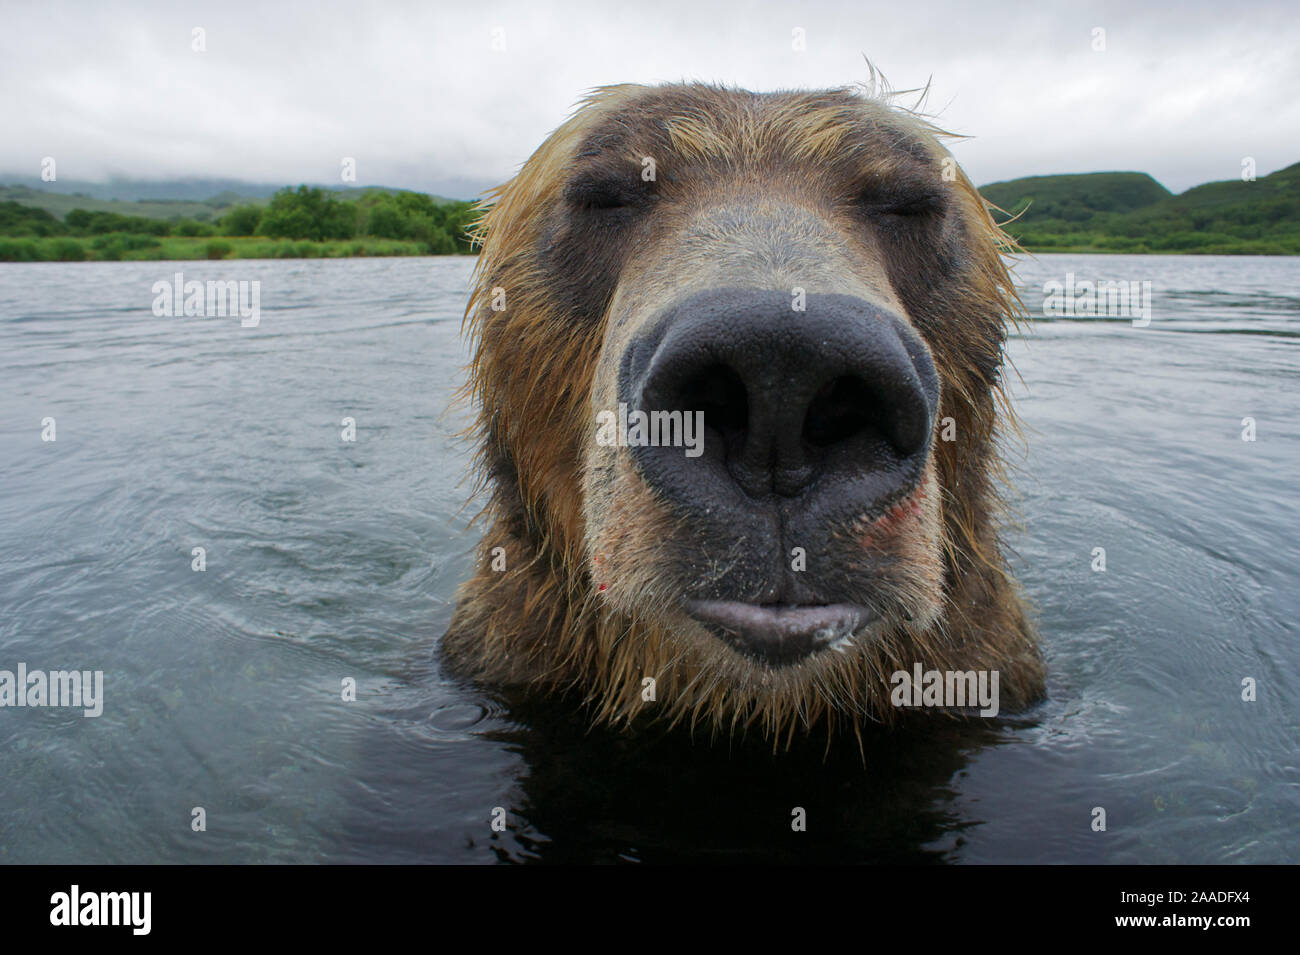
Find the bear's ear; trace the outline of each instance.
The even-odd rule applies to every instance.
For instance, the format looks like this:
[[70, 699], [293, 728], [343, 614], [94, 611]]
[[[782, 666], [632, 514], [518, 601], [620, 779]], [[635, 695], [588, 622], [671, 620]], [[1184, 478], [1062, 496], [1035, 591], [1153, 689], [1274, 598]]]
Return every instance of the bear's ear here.
[[540, 213], [559, 201], [566, 170], [593, 120], [592, 106], [582, 105], [573, 116], [553, 132], [524, 163], [513, 178], [489, 190], [475, 206], [477, 216], [472, 234], [480, 250], [478, 271], [481, 278], [490, 274], [529, 244], [543, 217]]

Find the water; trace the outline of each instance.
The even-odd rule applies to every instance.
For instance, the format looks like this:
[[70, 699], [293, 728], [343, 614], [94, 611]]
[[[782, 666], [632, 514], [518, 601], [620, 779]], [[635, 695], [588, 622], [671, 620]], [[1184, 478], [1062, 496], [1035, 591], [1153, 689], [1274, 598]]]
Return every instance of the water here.
[[[1296, 862], [1300, 855], [1300, 772], [1296, 766], [1300, 666], [1295, 471], [1300, 459], [1300, 259], [1043, 256], [1017, 269], [1035, 308], [1045, 280], [1066, 277], [1152, 281], [1152, 324], [1096, 319], [1043, 321], [1009, 346], [1026, 450], [1015, 455], [1020, 526], [1012, 536], [1015, 569], [1034, 602], [1051, 670], [1048, 701], [1018, 719], [927, 723], [867, 738], [867, 762], [813, 752], [777, 758], [762, 749], [585, 732], [560, 707], [503, 701], [443, 677], [433, 656], [475, 541], [464, 476], [470, 449], [454, 438], [466, 417], [448, 406], [466, 356], [458, 331], [472, 261], [449, 259], [0, 265], [0, 667], [103, 669], [106, 701], [101, 718], [53, 708], [0, 710], [0, 859], [7, 862], [570, 861]], [[151, 285], [180, 268], [188, 279], [260, 279], [262, 320], [154, 318]], [[808, 810], [808, 832], [790, 831], [793, 806]], [[1092, 808], [1106, 808], [1107, 832], [1091, 831]], [[1242, 678], [1257, 681], [1257, 702], [1241, 701]], [[508, 831], [490, 830], [494, 808], [507, 811]], [[1256, 419], [1257, 441], [1240, 440], [1245, 416]], [[57, 441], [41, 442], [43, 418], [54, 417]], [[356, 442], [341, 441], [344, 417], [356, 419]], [[356, 680], [357, 702], [341, 701], [343, 679]], [[206, 548], [206, 571], [192, 571], [193, 547]], [[206, 832], [191, 831], [194, 807], [206, 811]], [[1106, 572], [1092, 570], [1095, 547], [1105, 548]]]

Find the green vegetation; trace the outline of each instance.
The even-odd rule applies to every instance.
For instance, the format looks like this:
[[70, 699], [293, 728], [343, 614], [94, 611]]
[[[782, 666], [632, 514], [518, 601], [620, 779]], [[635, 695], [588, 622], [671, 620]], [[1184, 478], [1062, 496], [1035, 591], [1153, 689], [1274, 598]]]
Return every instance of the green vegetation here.
[[1251, 182], [1237, 180], [1208, 183], [1174, 196], [1143, 173], [1105, 173], [1024, 178], [983, 187], [980, 193], [1015, 219], [1002, 227], [1029, 251], [1237, 254], [1300, 254], [1300, 163]]
[[210, 221], [226, 205], [230, 204], [231, 196], [218, 196], [202, 202], [186, 200], [148, 200], [132, 201], [96, 199], [82, 193], [59, 193], [25, 186], [9, 185], [0, 187], [0, 203], [12, 201], [47, 211], [60, 221], [76, 208], [91, 212], [113, 212], [121, 215], [169, 220], [175, 218], [190, 218], [200, 221]]
[[427, 254], [421, 243], [370, 238], [323, 241], [279, 239], [260, 237], [165, 237], [147, 245], [150, 237], [110, 235], [90, 240], [65, 237], [47, 238], [0, 238], [0, 262], [163, 260], [306, 258], [415, 256]]
[[[0, 261], [55, 261], [429, 255], [473, 252], [466, 231], [473, 220], [473, 204], [407, 191], [386, 189], [330, 190], [302, 185], [261, 199], [227, 191], [206, 201], [93, 199], [83, 194], [58, 194], [22, 186], [0, 187]], [[1145, 173], [1121, 172], [1031, 177], [987, 185], [980, 192], [1008, 214], [1004, 229], [1030, 252], [1090, 252], [1300, 254], [1300, 163], [1253, 181], [1212, 182], [1175, 196]]]
[[262, 217], [262, 209], [255, 205], [241, 205], [233, 208], [222, 217], [219, 223], [224, 234], [232, 236], [249, 236], [255, 233]]
[[[151, 204], [111, 200], [87, 200], [95, 208], [69, 207], [61, 217], [50, 209], [21, 198], [0, 199], [0, 261], [89, 261], [366, 256], [397, 256], [471, 253], [473, 249], [466, 231], [473, 219], [473, 203], [437, 199], [426, 194], [382, 189], [364, 190], [352, 200], [332, 191], [304, 186], [281, 190], [263, 204], [253, 201], [236, 204], [239, 197], [227, 194], [194, 216], [174, 215], [166, 218], [123, 212]], [[6, 187], [0, 195], [29, 193], [46, 197], [54, 195], [20, 187]], [[177, 208], [204, 204], [179, 202]]]
[[1126, 213], [1169, 198], [1172, 194], [1149, 175], [1135, 172], [1100, 173], [1027, 177], [1007, 182], [994, 183], [979, 188], [985, 198], [1025, 223], [1077, 223], [1090, 221], [1099, 213]]

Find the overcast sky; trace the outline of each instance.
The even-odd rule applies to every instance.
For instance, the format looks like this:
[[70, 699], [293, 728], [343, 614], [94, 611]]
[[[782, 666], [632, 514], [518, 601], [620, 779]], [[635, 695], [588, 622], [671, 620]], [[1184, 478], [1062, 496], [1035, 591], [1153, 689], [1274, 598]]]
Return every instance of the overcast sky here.
[[[509, 176], [590, 87], [609, 83], [700, 79], [762, 89], [844, 86], [865, 80], [867, 55], [897, 89], [932, 83], [929, 106], [946, 128], [975, 137], [952, 147], [977, 184], [1039, 173], [1146, 170], [1175, 192], [1207, 180], [1235, 178], [1249, 155], [1262, 175], [1300, 160], [1300, 13], [1295, 3], [1119, 3], [1011, 2], [680, 0], [573, 2], [465, 0], [402, 4], [371, 0], [349, 2], [71, 3], [0, 1], [0, 173], [38, 174], [43, 156], [55, 157], [59, 179], [227, 177], [262, 183], [339, 182], [341, 157], [355, 157], [358, 183], [406, 186], [466, 198]], [[802, 28], [806, 50], [791, 49], [794, 29]], [[194, 51], [194, 28], [202, 28], [205, 52]], [[1096, 28], [1104, 30], [1104, 51], [1094, 50]]]

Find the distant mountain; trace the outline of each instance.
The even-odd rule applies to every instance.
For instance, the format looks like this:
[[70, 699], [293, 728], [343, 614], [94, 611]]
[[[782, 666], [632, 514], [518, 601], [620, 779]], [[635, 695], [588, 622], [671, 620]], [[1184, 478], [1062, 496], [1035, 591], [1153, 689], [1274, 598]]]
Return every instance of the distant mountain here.
[[983, 186], [979, 190], [987, 199], [1023, 223], [1052, 219], [1078, 222], [1085, 221], [1102, 212], [1129, 212], [1152, 205], [1170, 197], [1172, 193], [1145, 172], [1103, 172], [1027, 177]]
[[1207, 183], [1190, 189], [1161, 203], [1144, 209], [1133, 217], [1137, 221], [1159, 223], [1171, 228], [1205, 228], [1216, 224], [1266, 224], [1287, 221], [1294, 223], [1300, 218], [1300, 162], [1253, 181], [1230, 180]]
[[1300, 167], [1298, 163], [1253, 181], [1231, 180], [1202, 184], [1175, 196], [1145, 173], [1119, 172], [1030, 177], [986, 185], [980, 189], [985, 198], [1008, 213], [1002, 227], [1030, 251], [1174, 252], [1300, 254]]
[[116, 178], [103, 182], [72, 180], [43, 181], [37, 176], [0, 175], [0, 182], [29, 187], [35, 190], [60, 194], [78, 194], [95, 199], [133, 202], [141, 200], [181, 200], [193, 202], [203, 202], [226, 192], [244, 198], [268, 198], [281, 186], [248, 183], [235, 180], [199, 178], [172, 180], [140, 180]]
[[[68, 180], [44, 181], [37, 176], [0, 173], [0, 183], [30, 187], [35, 190], [63, 194], [80, 194], [94, 199], [127, 201], [154, 200], [180, 200], [205, 203], [225, 195], [236, 197], [241, 201], [252, 199], [268, 199], [285, 184], [251, 183], [233, 179], [211, 178], [193, 178], [166, 180], [143, 180], [116, 178], [103, 182]], [[335, 192], [356, 192], [372, 189], [393, 192], [406, 190], [382, 186], [351, 186], [315, 184]], [[434, 196], [444, 201], [444, 197]]]
[[74, 209], [164, 219], [193, 218], [199, 221], [208, 221], [219, 215], [231, 206], [246, 203], [266, 203], [267, 197], [241, 196], [229, 192], [205, 201], [165, 198], [129, 201], [119, 199], [93, 198], [82, 192], [59, 192], [22, 185], [0, 185], [0, 202], [8, 200], [43, 209], [61, 220]]
[[[210, 221], [237, 204], [265, 204], [283, 185], [255, 184], [219, 179], [169, 180], [113, 180], [107, 183], [61, 180], [46, 183], [34, 177], [5, 177], [0, 174], [0, 182], [10, 179], [11, 185], [0, 185], [0, 202], [9, 200], [44, 209], [62, 220], [73, 208], [163, 219], [192, 218], [198, 221]], [[321, 186], [326, 190], [353, 201], [369, 193], [408, 191], [384, 186]], [[434, 201], [441, 203], [453, 201], [435, 194]]]

